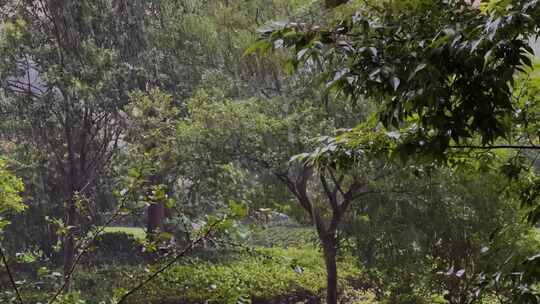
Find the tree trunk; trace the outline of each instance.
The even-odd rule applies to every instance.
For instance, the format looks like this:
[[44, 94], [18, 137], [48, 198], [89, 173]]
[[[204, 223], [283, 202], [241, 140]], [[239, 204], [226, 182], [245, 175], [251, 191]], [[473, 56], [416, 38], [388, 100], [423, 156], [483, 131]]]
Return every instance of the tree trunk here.
[[327, 274], [327, 304], [337, 304], [338, 302], [337, 264], [336, 259], [337, 254], [336, 245], [336, 241], [332, 239], [325, 239], [323, 245], [323, 250], [326, 268]]
[[[163, 231], [163, 223], [165, 216], [165, 205], [163, 201], [153, 201], [149, 206], [147, 210], [147, 235], [149, 240], [153, 240], [155, 235], [158, 230]], [[156, 185], [160, 184], [161, 179], [158, 174], [154, 174], [149, 177], [149, 181], [150, 185]], [[151, 189], [147, 193], [148, 197], [151, 197], [152, 193]]]
[[74, 262], [75, 254], [75, 241], [73, 233], [72, 228], [76, 223], [77, 209], [76, 211], [75, 203], [72, 199], [69, 203], [66, 222], [67, 231], [63, 241], [63, 264], [65, 292], [69, 292], [71, 288], [72, 278], [72, 270]]
[[68, 232], [64, 238], [64, 253], [63, 251], [64, 259], [63, 263], [65, 292], [69, 292], [71, 288], [71, 271], [73, 266], [75, 253], [74, 246], [74, 238], [72, 233]]
[[[75, 144], [73, 138], [72, 130], [68, 128], [65, 130], [67, 146], [69, 171], [66, 182], [68, 186], [67, 191], [67, 205], [65, 225], [67, 229], [66, 234], [64, 237], [63, 254], [64, 286], [64, 291], [69, 292], [71, 287], [72, 279], [72, 269], [74, 264], [75, 252], [75, 240], [73, 227], [76, 227], [78, 223], [78, 212], [74, 195], [79, 192], [79, 177], [76, 159]], [[72, 126], [72, 119], [67, 119], [66, 125]]]
[[158, 229], [161, 230], [163, 229], [163, 221], [165, 217], [165, 206], [163, 202], [158, 202], [160, 203], [155, 203], [150, 205], [148, 208], [148, 213], [147, 232], [149, 236], [152, 236]]

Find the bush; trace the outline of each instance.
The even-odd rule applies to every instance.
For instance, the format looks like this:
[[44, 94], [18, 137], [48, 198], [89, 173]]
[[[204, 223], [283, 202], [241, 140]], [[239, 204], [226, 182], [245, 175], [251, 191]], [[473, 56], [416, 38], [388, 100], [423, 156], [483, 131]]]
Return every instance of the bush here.
[[[293, 248], [285, 249], [277, 248], [258, 248], [251, 252], [223, 251], [217, 261], [208, 261], [198, 255], [193, 255], [162, 274], [138, 292], [129, 297], [125, 304], [151, 304], [224, 303], [280, 304], [289, 303], [319, 303], [324, 296], [326, 286], [324, 262], [321, 253], [313, 248]], [[138, 265], [111, 265], [83, 266], [74, 275], [74, 291], [79, 290], [87, 303], [109, 303], [113, 295], [119, 296], [149, 276], [159, 265], [151, 266], [144, 263]], [[352, 282], [362, 274], [351, 256], [346, 256], [339, 261], [338, 266], [340, 274], [339, 285], [345, 303], [365, 304], [373, 303], [373, 295], [355, 289]], [[24, 289], [24, 299], [33, 299], [29, 303], [35, 303], [51, 297], [52, 290], [48, 288], [38, 290]], [[107, 240], [112, 240], [113, 237], [106, 236]]]
[[255, 230], [251, 236], [251, 244], [255, 246], [274, 247], [282, 247], [286, 248], [291, 247], [295, 247], [299, 248], [308, 246], [313, 247], [313, 244], [319, 242], [315, 231], [311, 228], [288, 227], [278, 226]]
[[105, 232], [97, 237], [94, 244], [92, 253], [88, 255], [87, 263], [92, 264], [138, 264], [144, 261], [141, 251], [142, 247], [137, 236], [123, 232]]
[[[301, 249], [263, 248], [251, 253], [232, 255], [230, 259], [217, 264], [198, 259], [193, 260], [189, 263], [178, 265], [163, 274], [137, 294], [132, 296], [127, 303], [135, 304], [150, 303], [218, 303], [295, 303], [307, 300], [318, 301], [325, 293], [325, 268], [322, 257], [318, 250], [312, 249]], [[357, 277], [360, 273], [352, 258], [346, 258], [339, 262], [340, 278], [340, 286], [344, 290], [350, 290], [349, 278]], [[140, 280], [146, 274], [139, 271], [133, 281]]]

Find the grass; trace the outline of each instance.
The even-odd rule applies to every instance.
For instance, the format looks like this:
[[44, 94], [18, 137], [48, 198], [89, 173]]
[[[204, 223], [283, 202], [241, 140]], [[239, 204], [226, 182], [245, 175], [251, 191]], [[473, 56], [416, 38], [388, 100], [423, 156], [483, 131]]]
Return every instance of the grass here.
[[[158, 277], [152, 283], [129, 299], [128, 304], [209, 303], [229, 303], [238, 304], [254, 302], [259, 303], [305, 303], [306, 299], [323, 298], [326, 286], [324, 261], [321, 252], [313, 242], [316, 233], [310, 228], [284, 227], [272, 227], [264, 229], [256, 229], [249, 239], [253, 250], [215, 250], [196, 252]], [[106, 301], [111, 294], [121, 294], [136, 282], [141, 281], [158, 266], [136, 265], [105, 265], [97, 269], [87, 271], [75, 280], [80, 289], [92, 294], [92, 300]], [[375, 303], [371, 294], [354, 290], [351, 282], [361, 277], [361, 271], [353, 257], [345, 256], [340, 259], [338, 265], [340, 278], [339, 285], [344, 292], [344, 297], [352, 300], [343, 302], [362, 304]], [[130, 234], [137, 233], [144, 236], [143, 229], [120, 227], [108, 227], [106, 232], [124, 232]], [[93, 286], [90, 291], [87, 286]]]
[[[308, 298], [321, 298], [324, 294], [326, 285], [325, 280], [325, 268], [321, 253], [315, 248], [259, 248], [252, 252], [234, 255], [220, 263], [213, 263], [202, 260], [193, 260], [188, 263], [176, 265], [153, 282], [139, 294], [134, 296], [129, 303], [183, 303], [182, 301], [189, 303], [248, 303], [256, 299], [258, 302], [292, 298], [299, 302]], [[340, 276], [339, 285], [345, 290], [352, 290], [349, 279], [357, 278], [362, 274], [352, 257], [344, 257], [338, 264]], [[350, 303], [374, 303], [367, 300]], [[362, 294], [363, 298], [370, 299], [370, 295]]]
[[[129, 298], [126, 304], [167, 304], [222, 303], [226, 304], [261, 303], [311, 303], [315, 298], [318, 303], [324, 296], [326, 286], [324, 261], [320, 251], [311, 241], [313, 234], [312, 228], [273, 228], [256, 231], [255, 238], [260, 245], [253, 244], [252, 250], [205, 250], [191, 254]], [[78, 290], [88, 304], [99, 303], [109, 303], [113, 295], [120, 296], [157, 269], [160, 265], [149, 265], [143, 262], [138, 264], [127, 264], [119, 261], [105, 264], [94, 264], [83, 267], [75, 273], [74, 284], [74, 291]], [[340, 288], [343, 292], [343, 303], [368, 304], [376, 303], [373, 299], [373, 295], [354, 289], [352, 282], [360, 277], [362, 272], [352, 256], [344, 256], [338, 262]], [[138, 238], [145, 238], [144, 229], [129, 227], [106, 227], [105, 233], [125, 233]], [[23, 292], [26, 298], [40, 301], [45, 298], [48, 288], [31, 291], [25, 288]], [[211, 251], [210, 258], [206, 257], [205, 251]]]
[[254, 231], [250, 237], [250, 243], [255, 246], [272, 247], [281, 247], [285, 248], [294, 247], [313, 247], [317, 241], [316, 231], [312, 228], [300, 227], [292, 227], [274, 226], [276, 227], [259, 228]]
[[110, 227], [105, 227], [104, 232], [105, 233], [125, 233], [129, 235], [131, 235], [135, 238], [140, 240], [146, 238], [146, 233], [144, 229], [137, 227], [130, 227], [112, 226], [108, 226]]

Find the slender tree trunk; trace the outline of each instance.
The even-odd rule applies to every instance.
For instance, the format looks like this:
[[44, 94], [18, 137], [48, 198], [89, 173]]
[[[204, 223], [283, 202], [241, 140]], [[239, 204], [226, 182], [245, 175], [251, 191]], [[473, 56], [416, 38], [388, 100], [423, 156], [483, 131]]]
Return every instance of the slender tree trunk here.
[[[163, 231], [163, 222], [165, 218], [165, 206], [164, 202], [160, 201], [155, 201], [150, 204], [147, 210], [147, 236], [149, 240], [153, 240], [155, 235], [158, 230]], [[149, 185], [156, 185], [161, 184], [162, 179], [159, 174], [152, 174], [149, 178]], [[151, 198], [152, 193], [151, 189], [149, 189], [147, 195]], [[155, 144], [151, 144], [148, 148], [149, 149], [153, 148]]]
[[160, 203], [155, 203], [150, 205], [148, 208], [147, 231], [149, 236], [152, 236], [158, 229], [162, 231], [163, 225], [163, 221], [165, 217], [165, 206], [163, 202], [158, 202]]
[[[74, 196], [78, 192], [79, 178], [77, 167], [76, 158], [75, 145], [71, 128], [67, 128], [65, 131], [66, 137], [69, 169], [66, 184], [68, 185], [67, 192], [68, 197], [67, 200], [65, 224], [67, 228], [66, 235], [64, 236], [63, 251], [63, 262], [65, 292], [69, 292], [71, 287], [72, 279], [72, 271], [75, 254], [75, 241], [73, 227], [78, 226], [78, 221], [77, 217], [78, 213]], [[70, 118], [65, 122], [70, 126], [73, 124]]]
[[71, 270], [73, 266], [75, 253], [74, 246], [74, 238], [72, 233], [67, 233], [64, 239], [64, 253], [63, 251], [64, 259], [63, 264], [64, 276], [65, 292], [69, 292], [71, 288]]
[[336, 241], [333, 237], [323, 240], [323, 251], [325, 262], [327, 274], [327, 304], [338, 304], [338, 284], [337, 280], [338, 278], [336, 256], [337, 256]]
[[71, 278], [74, 261], [75, 253], [75, 241], [72, 229], [70, 228], [76, 224], [76, 220], [77, 212], [75, 205], [75, 203], [72, 198], [69, 203], [68, 210], [67, 219], [65, 224], [68, 229], [64, 237], [63, 252], [63, 265], [64, 279], [65, 291], [69, 292], [71, 288], [72, 278]]

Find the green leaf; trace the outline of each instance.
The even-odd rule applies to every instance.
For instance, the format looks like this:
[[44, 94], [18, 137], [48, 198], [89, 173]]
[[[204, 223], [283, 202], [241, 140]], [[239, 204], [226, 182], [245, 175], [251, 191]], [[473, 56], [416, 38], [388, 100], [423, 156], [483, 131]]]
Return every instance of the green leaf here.
[[238, 218], [245, 218], [248, 214], [248, 209], [247, 204], [240, 202], [230, 201], [229, 204], [229, 208], [233, 216], [237, 217]]
[[268, 50], [272, 48], [272, 43], [269, 41], [265, 39], [260, 39], [246, 48], [244, 52], [244, 56], [252, 55], [256, 53], [259, 53], [264, 54], [268, 52]]

